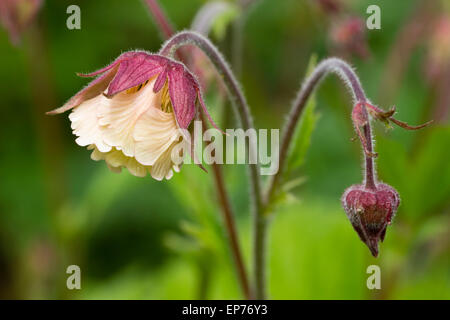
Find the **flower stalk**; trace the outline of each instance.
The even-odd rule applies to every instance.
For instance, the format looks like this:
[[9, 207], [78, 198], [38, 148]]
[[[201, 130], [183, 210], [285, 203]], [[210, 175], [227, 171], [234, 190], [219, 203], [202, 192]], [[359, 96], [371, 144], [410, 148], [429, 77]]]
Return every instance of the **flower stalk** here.
[[[203, 51], [210, 60], [221, 77], [226, 87], [228, 94], [240, 123], [244, 130], [253, 129], [253, 122], [246, 99], [233, 73], [216, 47], [206, 38], [196, 32], [188, 31], [184, 31], [175, 35], [165, 43], [160, 51], [161, 55], [173, 57], [178, 48], [187, 45], [192, 45], [197, 47]], [[262, 194], [261, 183], [259, 175], [259, 164], [249, 164], [249, 171], [250, 179], [253, 217], [254, 239], [254, 261], [253, 268], [255, 280], [255, 299], [264, 299], [264, 280], [265, 276], [264, 269], [264, 257], [265, 219], [262, 209]], [[256, 146], [249, 144], [248, 149], [249, 157], [256, 157]]]
[[434, 121], [430, 121], [418, 126], [411, 126], [406, 123], [393, 118], [395, 111], [395, 106], [387, 112], [371, 104], [367, 99], [358, 77], [351, 67], [343, 60], [336, 58], [330, 58], [321, 62], [304, 82], [299, 91], [293, 104], [287, 121], [284, 127], [286, 128], [282, 138], [280, 153], [279, 171], [274, 175], [269, 183], [268, 189], [264, 199], [265, 209], [267, 209], [272, 201], [277, 187], [282, 176], [287, 156], [297, 123], [308, 100], [314, 90], [323, 78], [330, 73], [336, 73], [339, 77], [349, 89], [353, 98], [354, 107], [352, 113], [352, 118], [358, 135], [363, 147], [365, 158], [365, 184], [367, 188], [374, 188], [376, 181], [375, 171], [373, 158], [377, 156], [373, 149], [373, 141], [369, 115], [375, 119], [385, 122], [391, 122], [405, 129], [412, 130], [420, 129], [427, 126]]
[[[225, 185], [221, 168], [219, 164], [212, 164], [214, 180], [222, 210], [225, 224], [229, 238], [231, 251], [235, 262], [240, 284], [244, 295], [246, 299], [251, 299], [252, 295], [244, 262], [239, 244], [239, 239], [236, 228], [234, 219], [235, 215], [233, 211]], [[174, 35], [174, 29], [156, 0], [146, 0], [146, 3], [150, 11], [157, 23], [158, 28], [162, 31], [166, 39]], [[176, 49], [170, 53], [172, 58], [173, 58], [176, 51]], [[184, 54], [179, 57], [183, 60], [187, 60]], [[205, 123], [203, 116], [201, 120]]]
[[[308, 78], [303, 83], [295, 99], [285, 125], [284, 126], [285, 130], [281, 140], [279, 169], [277, 173], [272, 176], [264, 199], [265, 206], [266, 210], [270, 205], [275, 195], [275, 191], [281, 180], [289, 149], [297, 124], [309, 98], [322, 79], [329, 73], [334, 73], [338, 75], [349, 88], [353, 98], [354, 102], [361, 104], [361, 114], [364, 120], [368, 119], [368, 115], [365, 106], [367, 99], [363, 89], [357, 76], [350, 66], [342, 60], [337, 58], [330, 58], [323, 61], [316, 67]], [[372, 135], [369, 120], [362, 124], [363, 130], [363, 134], [360, 135], [360, 139], [363, 144], [365, 151], [366, 181], [370, 186], [375, 180], [375, 175], [372, 156], [370, 156], [373, 151], [372, 140]]]
[[[187, 129], [201, 107], [204, 114], [199, 114], [205, 124], [204, 115], [215, 126], [204, 104], [199, 84], [196, 79], [183, 64], [175, 60], [177, 49], [189, 45], [199, 48], [209, 59], [222, 79], [239, 122], [245, 131], [254, 129], [249, 106], [235, 76], [217, 48], [205, 37], [196, 32], [186, 31], [173, 35], [173, 29], [156, 0], [145, 0], [164, 36], [170, 37], [157, 55], [142, 51], [131, 51], [124, 53], [108, 66], [89, 74], [80, 76], [96, 78], [62, 106], [47, 114], [58, 114], [72, 109], [70, 118], [77, 143], [93, 151], [91, 155], [93, 160], [105, 160], [111, 170], [117, 172], [126, 167], [133, 175], [142, 177], [149, 173], [157, 180], [170, 179], [174, 171], [178, 173], [181, 163], [175, 163], [170, 156], [179, 137], [179, 129]], [[433, 121], [417, 126], [411, 126], [394, 118], [395, 107], [385, 111], [371, 104], [366, 97], [356, 73], [346, 62], [337, 58], [330, 58], [321, 62], [302, 85], [292, 106], [283, 134], [279, 156], [278, 171], [270, 178], [267, 190], [263, 194], [258, 162], [248, 164], [253, 218], [253, 264], [254, 286], [251, 290], [241, 252], [230, 200], [226, 190], [221, 168], [216, 162], [212, 165], [215, 184], [241, 286], [246, 298], [266, 299], [266, 239], [268, 220], [276, 194], [282, 181], [287, 158], [296, 127], [309, 98], [322, 79], [330, 73], [337, 74], [350, 90], [353, 98], [352, 120], [363, 149], [365, 160], [364, 184], [349, 186], [342, 198], [342, 204], [353, 227], [374, 256], [378, 256], [378, 242], [384, 240], [387, 227], [391, 222], [401, 201], [396, 190], [376, 180], [374, 158], [378, 156], [374, 151], [370, 120], [375, 119], [387, 124], [393, 123], [407, 130], [417, 130], [429, 125]], [[246, 147], [250, 159], [257, 159], [257, 144], [249, 143]]]
[[361, 239], [369, 248], [373, 256], [378, 256], [378, 242], [384, 240], [387, 226], [391, 224], [392, 219], [400, 203], [400, 199], [396, 190], [390, 186], [378, 182], [375, 174], [374, 159], [377, 155], [373, 149], [373, 142], [369, 116], [376, 120], [387, 123], [391, 122], [403, 128], [410, 130], [416, 130], [428, 125], [433, 121], [417, 126], [411, 126], [394, 118], [395, 108], [385, 111], [371, 104], [366, 97], [357, 75], [347, 63], [337, 58], [330, 58], [321, 62], [303, 84], [293, 104], [286, 126], [286, 130], [282, 139], [280, 154], [279, 171], [272, 177], [265, 195], [264, 209], [266, 213], [270, 212], [270, 207], [275, 195], [275, 191], [280, 183], [289, 148], [298, 122], [308, 99], [323, 77], [330, 73], [336, 73], [350, 90], [353, 97], [354, 106], [352, 112], [352, 119], [364, 152], [365, 162], [364, 185], [354, 185], [347, 189], [342, 198], [342, 204], [353, 227]]

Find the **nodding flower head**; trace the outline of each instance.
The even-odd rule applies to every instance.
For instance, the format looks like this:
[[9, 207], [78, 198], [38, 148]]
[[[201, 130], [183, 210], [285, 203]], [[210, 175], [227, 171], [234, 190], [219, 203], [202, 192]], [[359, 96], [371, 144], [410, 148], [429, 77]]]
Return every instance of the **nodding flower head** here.
[[398, 120], [393, 117], [395, 113], [395, 106], [388, 111], [385, 111], [365, 101], [356, 103], [352, 111], [352, 119], [357, 133], [361, 141], [365, 156], [365, 181], [364, 185], [354, 185], [347, 189], [342, 197], [342, 204], [351, 223], [361, 239], [369, 248], [373, 256], [378, 256], [378, 242], [384, 240], [387, 226], [390, 224], [400, 203], [399, 196], [396, 190], [388, 185], [377, 182], [375, 176], [375, 166], [372, 158], [377, 156], [372, 147], [372, 136], [370, 128], [370, 116], [375, 120], [383, 122], [387, 125], [393, 123], [407, 130], [415, 130], [423, 128], [432, 123], [432, 120], [418, 126], [411, 126], [404, 122]]
[[196, 80], [190, 72], [180, 63], [163, 56], [140, 51], [131, 51], [121, 55], [110, 65], [93, 73], [79, 75], [85, 77], [97, 77], [86, 87], [80, 91], [61, 107], [47, 114], [57, 114], [73, 109], [69, 117], [72, 123], [73, 133], [77, 136], [76, 143], [93, 151], [90, 157], [95, 160], [105, 160], [111, 171], [118, 172], [125, 166], [133, 175], [142, 177], [149, 173], [155, 180], [170, 179], [174, 171], [179, 172], [179, 165], [173, 162], [171, 156], [172, 150], [182, 137], [182, 129], [187, 129], [197, 112], [196, 101], [198, 100], [209, 120], [213, 123], [206, 109]]
[[347, 215], [353, 227], [358, 234], [360, 238], [368, 247], [375, 258], [378, 254], [378, 244], [380, 240], [383, 241], [386, 233], [387, 226], [390, 225], [400, 203], [400, 199], [396, 190], [388, 185], [384, 184], [377, 184], [375, 189], [367, 188], [362, 185], [355, 185], [348, 188], [345, 192], [342, 198], [342, 204]]

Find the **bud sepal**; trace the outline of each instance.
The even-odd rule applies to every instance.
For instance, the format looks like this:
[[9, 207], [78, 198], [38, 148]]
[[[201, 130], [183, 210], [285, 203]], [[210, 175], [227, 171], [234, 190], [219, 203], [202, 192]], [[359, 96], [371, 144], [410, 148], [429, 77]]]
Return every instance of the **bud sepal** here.
[[398, 192], [392, 187], [386, 184], [377, 183], [374, 190], [363, 185], [354, 185], [348, 188], [344, 193], [342, 197], [342, 204], [349, 220], [362, 241], [367, 245], [374, 257], [378, 256], [378, 245], [379, 241], [383, 242], [387, 227], [391, 223], [400, 203], [400, 198]]

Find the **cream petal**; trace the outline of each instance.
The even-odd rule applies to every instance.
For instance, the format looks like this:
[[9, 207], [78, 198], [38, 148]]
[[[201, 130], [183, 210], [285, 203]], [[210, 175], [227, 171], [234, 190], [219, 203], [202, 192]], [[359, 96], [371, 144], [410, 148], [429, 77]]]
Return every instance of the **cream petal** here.
[[133, 175], [139, 177], [145, 177], [147, 174], [151, 169], [152, 168], [148, 166], [144, 166], [138, 162], [133, 158], [129, 158], [126, 166], [129, 172]]
[[[101, 152], [96, 148], [94, 148], [91, 154], [91, 158], [94, 160], [103, 160], [107, 163], [108, 167], [111, 171], [116, 173], [121, 172], [121, 168], [126, 167], [129, 172], [135, 176], [140, 177], [145, 177], [152, 167], [148, 166], [145, 166], [137, 162], [135, 158], [125, 156], [122, 151], [118, 150], [114, 148], [110, 151], [105, 153]], [[90, 145], [88, 149], [91, 147]]]
[[175, 142], [162, 154], [151, 168], [150, 172], [152, 177], [157, 180], [160, 181], [164, 179], [164, 178], [169, 179], [173, 176], [173, 172], [172, 169], [175, 169], [175, 166], [173, 162], [172, 163], [171, 155], [173, 147], [177, 144]]
[[168, 170], [170, 171], [166, 174], [165, 178], [168, 180], [170, 180], [173, 176], [173, 170]]
[[123, 92], [119, 93], [110, 99], [107, 99], [108, 103], [101, 104], [98, 109], [99, 124], [104, 127], [103, 131], [105, 141], [110, 145], [115, 147], [119, 150], [122, 150], [125, 155], [131, 157], [135, 156], [135, 141], [133, 137], [134, 127], [141, 116], [149, 109], [155, 109], [160, 107], [161, 103], [161, 93], [156, 94], [152, 91], [155, 80], [152, 80], [139, 91], [132, 93]]
[[107, 165], [108, 168], [111, 172], [116, 173], [121, 173], [122, 169], [122, 167], [114, 167], [108, 164]]
[[126, 167], [128, 163], [129, 159], [121, 151], [114, 148], [112, 151], [105, 154], [104, 159], [108, 164], [114, 167]]
[[77, 136], [76, 143], [81, 146], [87, 146], [93, 144], [102, 152], [108, 152], [111, 150], [111, 146], [104, 141], [103, 136], [102, 127], [98, 124], [97, 111], [100, 105], [104, 104], [105, 97], [100, 95], [85, 101], [73, 110], [69, 116], [71, 122], [71, 128], [73, 129], [73, 133]]
[[[93, 146], [93, 150], [91, 154], [91, 159], [95, 161], [98, 161], [106, 159], [104, 155], [107, 153], [103, 153], [99, 151], [100, 150], [96, 148], [94, 144]], [[88, 150], [91, 150], [90, 146], [89, 145]]]
[[134, 92], [122, 92], [109, 99], [101, 95], [85, 102], [75, 109], [70, 116], [74, 133], [78, 135], [77, 143], [86, 146], [92, 151], [91, 158], [96, 161], [105, 160], [110, 170], [114, 172], [120, 172], [122, 168], [127, 168], [130, 173], [139, 177], [143, 177], [150, 173], [153, 178], [157, 180], [170, 179], [175, 172], [179, 172], [180, 166], [174, 164], [171, 157], [171, 152], [181, 135], [173, 112], [165, 112], [160, 109], [162, 100], [161, 94], [154, 94], [152, 90], [154, 81]]
[[180, 135], [176, 121], [173, 113], [167, 113], [155, 108], [149, 108], [138, 120], [136, 123], [133, 136], [135, 141], [135, 157], [142, 165], [154, 165], [160, 156], [171, 146], [173, 142], [179, 139]]

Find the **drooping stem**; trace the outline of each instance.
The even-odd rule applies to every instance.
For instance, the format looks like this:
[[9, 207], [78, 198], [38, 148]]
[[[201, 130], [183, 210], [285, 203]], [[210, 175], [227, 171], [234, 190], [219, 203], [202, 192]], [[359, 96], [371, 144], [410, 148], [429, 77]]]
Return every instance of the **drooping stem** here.
[[[350, 90], [352, 94], [354, 104], [361, 103], [363, 111], [368, 120], [368, 114], [364, 104], [367, 100], [363, 89], [357, 76], [353, 70], [347, 63], [340, 59], [336, 58], [330, 58], [321, 62], [304, 82], [295, 99], [285, 125], [284, 126], [285, 130], [282, 139], [280, 150], [279, 171], [271, 177], [268, 189], [264, 199], [265, 209], [269, 207], [282, 176], [291, 141], [303, 110], [310, 96], [319, 83], [327, 74], [332, 73], [337, 74]], [[375, 174], [373, 158], [365, 152], [365, 178], [367, 187], [374, 188], [375, 184]], [[373, 152], [371, 129], [369, 119], [363, 127], [364, 140], [366, 141], [366, 151]]]
[[[160, 54], [173, 57], [177, 49], [185, 45], [193, 45], [201, 49], [210, 60], [223, 80], [236, 114], [244, 130], [253, 129], [253, 122], [247, 102], [237, 81], [231, 70], [218, 50], [209, 40], [196, 32], [189, 31], [185, 31], [177, 34], [167, 41], [161, 49]], [[253, 214], [254, 234], [254, 265], [253, 263], [255, 282], [255, 299], [262, 299], [265, 297], [264, 288], [265, 275], [264, 270], [265, 265], [264, 261], [265, 225], [262, 210], [262, 195], [261, 184], [259, 174], [259, 164], [248, 164], [249, 169], [251, 192]], [[256, 145], [249, 143], [248, 148], [249, 157], [257, 160]]]
[[[253, 129], [253, 122], [246, 99], [237, 81], [228, 65], [216, 47], [206, 38], [196, 32], [188, 31], [183, 31], [174, 36], [165, 43], [160, 51], [160, 54], [171, 57], [173, 57], [177, 49], [185, 45], [193, 45], [201, 49], [208, 57], [222, 78], [235, 111], [244, 130]], [[250, 164], [253, 189], [254, 200], [256, 208], [260, 207], [258, 196], [260, 193], [260, 183], [258, 173], [258, 164]], [[249, 144], [248, 148], [250, 157], [256, 158], [256, 146]]]
[[[246, 299], [251, 299], [252, 297], [246, 269], [245, 266], [239, 244], [239, 240], [235, 225], [234, 219], [235, 215], [233, 211], [225, 185], [221, 169], [219, 165], [214, 163], [213, 166], [214, 180], [219, 198], [226, 227], [229, 238], [231, 251], [235, 262], [240, 284], [244, 295]], [[174, 33], [174, 29], [156, 0], [145, 0], [151, 13], [155, 19], [159, 28], [166, 38], [170, 38]], [[183, 60], [185, 60], [185, 56], [184, 54], [179, 57]]]

